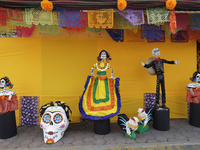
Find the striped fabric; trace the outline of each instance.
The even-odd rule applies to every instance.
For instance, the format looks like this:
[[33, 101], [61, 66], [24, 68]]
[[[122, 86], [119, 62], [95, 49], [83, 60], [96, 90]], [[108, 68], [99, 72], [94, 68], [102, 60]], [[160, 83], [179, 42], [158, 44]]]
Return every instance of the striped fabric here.
[[[112, 8], [117, 9], [117, 0], [71, 0], [49, 0], [53, 2], [54, 7], [59, 7], [71, 9], [89, 10], [100, 9], [107, 9]], [[35, 7], [40, 6], [40, 2], [43, 0], [0, 0], [0, 7], [20, 8], [22, 8]], [[144, 9], [149, 8], [160, 7], [165, 6], [165, 1], [167, 0], [127, 0], [127, 4], [128, 8], [140, 8]], [[177, 6], [174, 8], [177, 10], [187, 10], [185, 11], [194, 10], [199, 10], [200, 6], [200, 0], [177, 0]]]

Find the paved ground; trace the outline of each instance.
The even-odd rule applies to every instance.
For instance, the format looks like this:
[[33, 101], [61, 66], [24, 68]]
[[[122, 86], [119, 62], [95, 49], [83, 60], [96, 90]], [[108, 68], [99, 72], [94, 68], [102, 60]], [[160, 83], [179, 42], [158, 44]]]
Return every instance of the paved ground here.
[[161, 131], [155, 130], [152, 126], [152, 121], [149, 125], [150, 129], [142, 134], [136, 134], [137, 138], [133, 140], [126, 137], [123, 130], [122, 132], [117, 123], [111, 123], [111, 130], [109, 134], [105, 135], [99, 135], [94, 133], [94, 125], [92, 122], [88, 123], [84, 123], [70, 124], [63, 138], [58, 142], [54, 144], [45, 144], [43, 140], [43, 136], [42, 129], [38, 126], [28, 126], [30, 127], [21, 126], [17, 128], [18, 134], [12, 138], [6, 139], [0, 139], [0, 149], [20, 149], [45, 150], [49, 149], [62, 150], [70, 149], [68, 150], [78, 150], [83, 149], [87, 150], [92, 149], [98, 150], [103, 149], [119, 149], [146, 150], [150, 150], [157, 149], [161, 150], [165, 149], [170, 150], [200, 149], [200, 128], [194, 127], [189, 124], [187, 119], [174, 119], [170, 121], [170, 130], [166, 131]]

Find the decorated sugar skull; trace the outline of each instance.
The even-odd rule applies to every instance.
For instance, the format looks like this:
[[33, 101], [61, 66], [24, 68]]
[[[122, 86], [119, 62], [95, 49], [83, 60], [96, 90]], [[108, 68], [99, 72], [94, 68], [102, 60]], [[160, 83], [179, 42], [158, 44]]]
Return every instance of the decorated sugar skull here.
[[0, 81], [0, 88], [4, 88], [5, 89], [7, 87], [12, 88], [13, 86], [13, 85], [9, 79], [9, 78], [5, 76], [6, 77], [1, 78]]
[[69, 119], [68, 121], [69, 115], [69, 110], [71, 111], [69, 107], [64, 104], [64, 102], [57, 102], [53, 104], [52, 102], [51, 102], [49, 107], [45, 105], [41, 108], [40, 115], [42, 116], [41, 119], [40, 127], [43, 129], [44, 141], [45, 143], [50, 144], [55, 143], [63, 137], [64, 133], [68, 127], [69, 125]]

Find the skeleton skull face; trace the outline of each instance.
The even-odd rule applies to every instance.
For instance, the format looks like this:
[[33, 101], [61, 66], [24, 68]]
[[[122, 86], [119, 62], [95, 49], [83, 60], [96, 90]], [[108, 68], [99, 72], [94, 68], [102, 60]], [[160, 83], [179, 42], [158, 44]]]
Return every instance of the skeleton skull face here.
[[105, 51], [104, 50], [101, 54], [100, 58], [102, 59], [106, 59], [107, 57], [107, 55]]
[[68, 127], [69, 126], [69, 122], [66, 115], [65, 110], [60, 106], [49, 106], [45, 111], [41, 119], [40, 127], [43, 129], [44, 141], [44, 142], [48, 144], [55, 143], [63, 137], [65, 131]]
[[158, 48], [154, 48], [152, 51], [152, 55], [156, 57], [160, 56], [160, 50]]
[[0, 88], [4, 88], [6, 83], [7, 82], [3, 79], [1, 79], [0, 82]]
[[200, 75], [199, 72], [196, 76], [196, 83], [200, 83]]

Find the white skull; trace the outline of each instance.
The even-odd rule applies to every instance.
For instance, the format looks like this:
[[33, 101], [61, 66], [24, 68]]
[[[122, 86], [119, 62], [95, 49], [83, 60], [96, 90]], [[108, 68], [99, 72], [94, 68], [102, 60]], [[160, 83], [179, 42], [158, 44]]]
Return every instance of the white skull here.
[[200, 75], [199, 72], [196, 76], [196, 83], [200, 83]]
[[0, 87], [3, 88], [5, 87], [6, 81], [3, 79], [1, 79], [0, 82]]
[[101, 53], [100, 59], [101, 58], [102, 59], [106, 59], [107, 57], [107, 55], [105, 51], [104, 51], [102, 52]]
[[158, 48], [154, 48], [152, 51], [152, 55], [156, 57], [160, 56], [160, 50]]
[[40, 127], [43, 129], [44, 141], [44, 142], [48, 144], [55, 143], [63, 137], [65, 131], [68, 127], [69, 126], [69, 122], [64, 109], [60, 106], [49, 106], [45, 111], [41, 119]]

